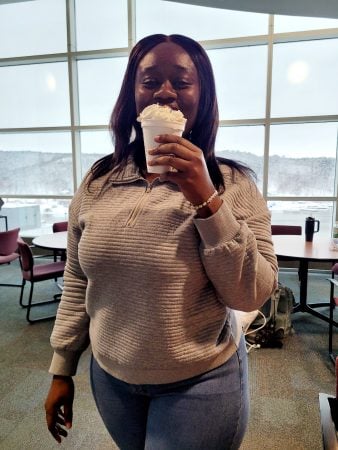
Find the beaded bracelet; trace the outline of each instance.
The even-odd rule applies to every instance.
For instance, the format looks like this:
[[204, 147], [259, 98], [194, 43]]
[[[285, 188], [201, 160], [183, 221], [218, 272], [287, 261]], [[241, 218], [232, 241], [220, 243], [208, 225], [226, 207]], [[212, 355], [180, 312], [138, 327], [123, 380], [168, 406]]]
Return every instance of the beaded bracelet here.
[[205, 201], [202, 203], [198, 205], [194, 205], [192, 203], [191, 205], [196, 211], [206, 206], [211, 203], [214, 198], [218, 195], [218, 192], [215, 190], [211, 196]]

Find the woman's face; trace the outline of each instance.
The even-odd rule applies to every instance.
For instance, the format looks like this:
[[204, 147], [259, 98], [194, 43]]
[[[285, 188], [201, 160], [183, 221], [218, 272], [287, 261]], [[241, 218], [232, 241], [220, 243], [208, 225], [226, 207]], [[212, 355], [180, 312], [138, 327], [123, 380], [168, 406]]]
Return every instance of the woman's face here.
[[200, 89], [198, 73], [194, 64], [187, 52], [177, 44], [166, 42], [156, 46], [144, 56], [137, 69], [135, 83], [135, 94], [136, 110], [138, 115], [146, 106], [153, 104], [167, 105], [173, 109], [179, 109], [184, 115], [187, 120], [185, 134], [186, 134], [192, 129], [197, 115], [200, 97]]

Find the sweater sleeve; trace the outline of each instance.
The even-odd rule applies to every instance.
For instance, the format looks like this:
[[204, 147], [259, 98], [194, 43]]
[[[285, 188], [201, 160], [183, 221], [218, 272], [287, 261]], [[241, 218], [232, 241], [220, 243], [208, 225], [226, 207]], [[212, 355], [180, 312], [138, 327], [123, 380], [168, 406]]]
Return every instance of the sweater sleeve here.
[[64, 287], [55, 322], [51, 337], [51, 344], [54, 350], [52, 362], [49, 371], [54, 374], [59, 375], [74, 375], [76, 372], [78, 361], [82, 353], [89, 346], [89, 318], [86, 312], [85, 303], [87, 280], [80, 266], [78, 256], [78, 245], [81, 235], [81, 229], [78, 222], [79, 213], [81, 202], [81, 190], [84, 189], [80, 187], [72, 200], [69, 211], [67, 253], [67, 260], [64, 275]]
[[277, 285], [277, 279], [278, 267], [271, 237], [271, 229], [270, 214], [265, 201], [254, 184], [249, 179], [242, 179], [228, 188], [222, 196], [223, 203], [215, 214], [205, 219], [195, 217], [194, 221], [201, 238], [200, 254], [207, 274], [215, 288], [221, 301], [231, 308], [248, 312], [259, 308], [269, 297]]

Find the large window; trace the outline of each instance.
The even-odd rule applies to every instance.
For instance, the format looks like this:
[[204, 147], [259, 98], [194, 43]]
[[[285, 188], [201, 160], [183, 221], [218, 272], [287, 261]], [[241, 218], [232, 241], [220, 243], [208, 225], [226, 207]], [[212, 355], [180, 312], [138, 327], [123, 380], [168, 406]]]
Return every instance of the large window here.
[[104, 156], [113, 152], [113, 147], [111, 139], [108, 130], [103, 131], [99, 130], [97, 131], [82, 131], [80, 136], [81, 138], [81, 152], [82, 156], [81, 158], [82, 162], [81, 167], [82, 171], [81, 176], [84, 176], [87, 171], [92, 165], [94, 162]]
[[219, 128], [216, 143], [216, 152], [218, 156], [232, 159], [242, 163], [248, 166], [256, 172], [258, 188], [263, 189], [263, 177], [264, 155], [264, 132], [265, 130], [263, 126], [228, 126]]
[[78, 61], [78, 77], [79, 95], [80, 117], [80, 125], [108, 124], [112, 108], [117, 98], [127, 62], [127, 57], [116, 57], [112, 58], [82, 60]]
[[17, 65], [0, 67], [0, 96], [1, 100], [0, 115], [0, 128], [37, 127], [60, 126], [70, 125], [70, 113], [67, 64], [63, 62], [52, 63]]
[[338, 39], [324, 39], [312, 41], [287, 43], [282, 43], [274, 45], [272, 85], [272, 105], [271, 109], [272, 117], [280, 117], [285, 116], [290, 117], [297, 116], [338, 115], [338, 91], [337, 87], [338, 71]]
[[18, 56], [50, 54], [67, 52], [66, 0], [36, 0], [26, 2], [5, 4], [0, 6], [0, 58], [6, 58]]
[[335, 170], [338, 123], [319, 123], [285, 124], [271, 126], [270, 137], [270, 147], [268, 195], [275, 196], [310, 197], [335, 196]]
[[220, 119], [239, 119], [260, 118], [265, 116], [265, 110], [266, 104], [265, 100], [266, 88], [267, 62], [267, 45], [262, 46], [255, 46], [212, 50], [208, 52], [210, 58], [213, 66], [216, 82], [217, 93], [219, 105]]
[[35, 196], [47, 196], [66, 195], [70, 196], [73, 194], [72, 165], [71, 136], [69, 132], [29, 132], [21, 133], [1, 134], [0, 154], [1, 166], [0, 189], [1, 195], [24, 196], [30, 195]]
[[128, 47], [128, 11], [127, 6], [128, 2], [124, 0], [76, 0], [75, 6], [76, 20], [76, 47], [78, 51], [85, 50], [106, 49], [111, 48]]
[[266, 15], [221, 9], [157, 0], [34, 0], [0, 4], [0, 196], [6, 201], [2, 211], [8, 214], [10, 226], [20, 225], [23, 234], [31, 236], [50, 231], [52, 222], [67, 219], [68, 205], [84, 174], [97, 159], [114, 151], [108, 128], [109, 117], [120, 88], [130, 49], [137, 40], [154, 33], [185, 34], [201, 42], [208, 52], [214, 69], [220, 114], [220, 126], [216, 144], [216, 154], [248, 164], [257, 173], [257, 185], [267, 200], [272, 214], [272, 222], [304, 225], [305, 216], [312, 215], [321, 220], [320, 233], [329, 234], [337, 215], [338, 57], [338, 20]]

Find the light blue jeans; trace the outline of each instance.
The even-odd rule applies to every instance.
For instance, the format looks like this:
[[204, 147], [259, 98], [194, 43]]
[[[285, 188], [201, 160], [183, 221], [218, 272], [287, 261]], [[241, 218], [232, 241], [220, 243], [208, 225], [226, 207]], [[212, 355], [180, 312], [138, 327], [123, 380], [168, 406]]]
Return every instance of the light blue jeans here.
[[126, 383], [113, 377], [103, 370], [92, 356], [91, 367], [91, 386], [98, 410], [108, 431], [116, 444], [122, 450], [230, 450], [239, 448], [245, 433], [248, 420], [249, 403], [247, 357], [244, 339], [242, 338], [238, 350], [225, 364], [204, 374], [174, 383], [154, 385], [135, 385]]

